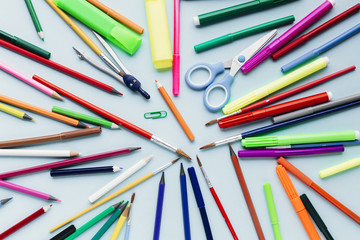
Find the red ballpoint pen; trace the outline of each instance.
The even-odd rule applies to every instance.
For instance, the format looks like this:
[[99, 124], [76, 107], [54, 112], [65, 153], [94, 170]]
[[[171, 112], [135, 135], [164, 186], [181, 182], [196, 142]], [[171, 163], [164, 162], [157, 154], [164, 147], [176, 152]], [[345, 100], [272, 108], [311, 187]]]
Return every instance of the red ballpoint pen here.
[[246, 113], [232, 116], [232, 117], [222, 119], [218, 122], [219, 128], [227, 128], [250, 122], [272, 116], [278, 115], [283, 113], [292, 111], [306, 107], [316, 105], [321, 103], [328, 102], [332, 97], [332, 92], [324, 92], [317, 94], [302, 98], [276, 105]]
[[276, 60], [280, 58], [291, 51], [296, 48], [313, 38], [317, 35], [329, 28], [345, 19], [350, 16], [354, 14], [360, 10], [360, 2], [352, 7], [331, 19], [318, 27], [307, 33], [299, 37], [273, 54], [272, 57], [273, 60]]

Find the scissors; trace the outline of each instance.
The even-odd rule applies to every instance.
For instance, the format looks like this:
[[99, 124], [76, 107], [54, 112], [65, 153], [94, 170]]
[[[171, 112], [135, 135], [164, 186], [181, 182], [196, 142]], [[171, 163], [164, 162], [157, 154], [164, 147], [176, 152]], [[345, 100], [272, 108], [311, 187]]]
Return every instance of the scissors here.
[[[200, 90], [205, 89], [203, 97], [203, 101], [206, 108], [211, 111], [217, 111], [221, 109], [228, 101], [230, 97], [230, 86], [233, 81], [236, 74], [246, 62], [264, 47], [276, 34], [277, 30], [275, 29], [261, 38], [244, 50], [238, 54], [232, 59], [225, 62], [220, 62], [215, 64], [199, 63], [192, 66], [187, 71], [185, 76], [185, 80], [188, 86], [195, 90]], [[193, 82], [191, 79], [191, 75], [194, 71], [199, 69], [203, 69], [209, 72], [209, 78], [205, 82], [199, 83]], [[217, 88], [222, 89], [225, 93], [224, 99], [220, 103], [216, 105], [210, 103], [209, 98], [210, 92]], [[226, 68], [230, 68], [230, 72], [224, 75], [222, 79], [218, 81], [215, 81], [216, 76], [224, 72]]]

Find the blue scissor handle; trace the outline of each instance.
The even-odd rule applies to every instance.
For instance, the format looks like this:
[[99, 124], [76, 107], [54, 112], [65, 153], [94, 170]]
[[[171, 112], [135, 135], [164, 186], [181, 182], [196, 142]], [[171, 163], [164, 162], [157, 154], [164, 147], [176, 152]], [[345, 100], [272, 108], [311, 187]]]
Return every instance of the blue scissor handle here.
[[[219, 63], [213, 64], [202, 63], [196, 64], [189, 68], [185, 76], [185, 80], [188, 86], [192, 88], [192, 89], [199, 90], [203, 89], [210, 85], [214, 80], [217, 75], [225, 71], [223, 64], [220, 61]], [[191, 81], [191, 77], [190, 77], [193, 72], [194, 71], [198, 69], [203, 69], [208, 71], [209, 73], [209, 77], [205, 82], [199, 83], [198, 83]]]
[[[203, 101], [206, 108], [211, 111], [217, 111], [221, 109], [228, 101], [230, 97], [230, 86], [232, 82], [234, 79], [234, 77], [229, 74], [226, 74], [221, 80], [213, 83], [207, 87], [204, 93], [203, 97]], [[225, 94], [225, 96], [221, 103], [214, 105], [210, 104], [209, 99], [210, 92], [217, 88], [220, 88], [224, 90]]]

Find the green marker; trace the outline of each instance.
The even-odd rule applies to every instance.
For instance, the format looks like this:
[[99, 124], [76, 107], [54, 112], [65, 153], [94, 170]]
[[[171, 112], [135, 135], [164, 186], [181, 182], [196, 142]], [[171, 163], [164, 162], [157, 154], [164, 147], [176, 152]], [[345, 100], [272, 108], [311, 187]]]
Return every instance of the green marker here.
[[271, 222], [274, 234], [274, 236], [275, 240], [281, 240], [281, 236], [277, 214], [275, 205], [272, 192], [270, 183], [264, 183], [263, 186], [265, 194], [267, 204]]
[[269, 30], [271, 30], [280, 26], [281, 26], [293, 23], [295, 19], [294, 15], [291, 15], [286, 17], [278, 19], [264, 23], [248, 28], [232, 33], [227, 34], [208, 41], [195, 45], [194, 48], [197, 53], [222, 45], [229, 43], [235, 40], [261, 32]]
[[126, 52], [130, 54], [134, 54], [139, 47], [141, 43], [142, 39], [139, 35], [118, 22], [85, 0], [52, 0], [58, 7], [70, 14], [89, 27], [98, 33], [103, 36]]
[[198, 15], [194, 17], [194, 25], [206, 25], [232, 18], [252, 12], [258, 11], [264, 9], [274, 7], [280, 4], [289, 2], [294, 0], [255, 0], [221, 9], [214, 11]]
[[109, 207], [102, 212], [86, 223], [79, 228], [72, 234], [66, 238], [64, 239], [67, 240], [72, 240], [76, 238], [93, 226], [107, 216], [116, 210], [123, 202], [122, 200], [121, 202], [120, 202]]
[[285, 135], [278, 136], [260, 137], [254, 137], [246, 138], [241, 141], [242, 146], [247, 148], [256, 147], [261, 147], [282, 146], [286, 146], [294, 144], [317, 143], [329, 142], [348, 141], [358, 140], [360, 135], [359, 131], [349, 130], [351, 131], [338, 131], [334, 132], [314, 133], [307, 134]]
[[114, 129], [120, 128], [121, 127], [112, 122], [99, 118], [88, 115], [59, 107], [55, 106], [52, 109], [53, 112], [68, 116], [76, 119], [81, 120], [85, 122], [92, 123], [96, 125], [102, 126]]
[[111, 226], [120, 216], [126, 207], [128, 203], [128, 200], [126, 203], [116, 210], [115, 211], [112, 215], [107, 221], [94, 236], [91, 240], [99, 240]]

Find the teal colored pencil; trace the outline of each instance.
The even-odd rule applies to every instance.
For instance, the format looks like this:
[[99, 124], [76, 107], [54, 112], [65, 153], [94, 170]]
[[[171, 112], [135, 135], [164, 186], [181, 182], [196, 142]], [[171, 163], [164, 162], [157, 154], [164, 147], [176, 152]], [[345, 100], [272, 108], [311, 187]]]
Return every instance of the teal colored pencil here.
[[120, 216], [126, 207], [128, 203], [128, 200], [126, 203], [122, 205], [116, 210], [115, 211], [112, 215], [107, 221], [94, 236], [91, 240], [99, 240], [111, 226]]
[[81, 120], [85, 122], [91, 123], [97, 125], [106, 127], [114, 129], [116, 129], [120, 128], [118, 125], [112, 122], [96, 117], [91, 116], [86, 114], [80, 113], [70, 110], [55, 106], [52, 109], [53, 112], [57, 113], [76, 119]]
[[274, 236], [275, 240], [281, 240], [281, 236], [280, 232], [279, 223], [277, 215], [274, 201], [270, 183], [264, 183], [263, 186], [265, 193], [265, 195], [269, 212], [271, 223], [273, 228]]
[[25, 0], [25, 2], [26, 4], [31, 17], [37, 32], [40, 38], [44, 41], [44, 34], [38, 18], [34, 8], [32, 4], [31, 0]]
[[102, 212], [86, 223], [79, 228], [72, 234], [65, 239], [66, 240], [72, 240], [78, 237], [79, 236], [94, 225], [113, 212], [124, 202], [122, 201], [109, 207]]

